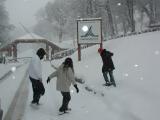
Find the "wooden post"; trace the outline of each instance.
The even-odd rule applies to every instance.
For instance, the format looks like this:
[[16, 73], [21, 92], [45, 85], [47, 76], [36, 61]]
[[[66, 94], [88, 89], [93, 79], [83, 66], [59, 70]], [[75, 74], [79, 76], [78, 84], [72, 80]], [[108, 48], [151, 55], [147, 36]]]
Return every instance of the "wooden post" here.
[[100, 19], [101, 21], [101, 25], [100, 23], [101, 27], [100, 31], [101, 29], [101, 39], [100, 48], [103, 48], [103, 41], [102, 28], [102, 19]]
[[17, 60], [17, 43], [14, 43], [13, 46], [13, 57], [16, 62]]
[[78, 20], [77, 23], [77, 40], [78, 52], [78, 61], [81, 61], [81, 45], [79, 43], [78, 30]]
[[79, 43], [78, 46], [78, 61], [81, 61], [81, 47]]
[[49, 60], [49, 46], [47, 42], [46, 45], [46, 60]]

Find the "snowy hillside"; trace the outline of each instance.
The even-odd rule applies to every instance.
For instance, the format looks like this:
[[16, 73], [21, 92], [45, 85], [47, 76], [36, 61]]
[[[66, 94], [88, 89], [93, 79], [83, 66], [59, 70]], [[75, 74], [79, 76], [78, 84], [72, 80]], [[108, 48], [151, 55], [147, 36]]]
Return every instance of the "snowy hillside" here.
[[[109, 120], [157, 120], [160, 118], [159, 114], [160, 108], [159, 99], [160, 101], [159, 74], [159, 63], [160, 59], [159, 52], [160, 51], [159, 32], [154, 32], [156, 33], [151, 33], [123, 38], [110, 41], [104, 43], [104, 48], [108, 49], [114, 52], [114, 56], [113, 58], [116, 68], [114, 73], [117, 84], [117, 88], [111, 87], [108, 88], [103, 86], [104, 80], [101, 71], [102, 62], [97, 50], [99, 46], [98, 45], [84, 50], [82, 52], [82, 61], [80, 62], [77, 61], [77, 52], [72, 57], [74, 60], [74, 64], [76, 75], [81, 77], [85, 80], [85, 84], [81, 85], [79, 83], [80, 90], [80, 94], [72, 93], [72, 100], [70, 104], [72, 109], [71, 113], [62, 117], [57, 116], [57, 112], [58, 108], [61, 104], [61, 95], [55, 91], [55, 86], [54, 79], [51, 84], [45, 85], [48, 93], [47, 93], [42, 102], [44, 104], [34, 115], [32, 110], [31, 112], [29, 105], [26, 112], [25, 120], [31, 119], [33, 115], [37, 119], [41, 119], [43, 120], [49, 118], [52, 120], [57, 119], [62, 119], [69, 120], [73, 119], [80, 120], [86, 120], [90, 119], [95, 120], [99, 119], [104, 120], [108, 119]], [[46, 79], [48, 75], [49, 67], [49, 63], [45, 63], [44, 72], [44, 78]], [[58, 66], [62, 61], [58, 60], [56, 61], [51, 61]], [[86, 86], [92, 90], [92, 93], [85, 90]]]
[[[104, 81], [101, 70], [102, 65], [102, 61], [97, 51], [100, 45], [98, 45], [82, 50], [82, 61], [78, 62], [76, 53], [71, 56], [74, 62], [74, 67], [76, 75], [82, 78], [86, 82], [83, 84], [78, 84], [80, 91], [77, 95], [74, 88], [72, 86], [71, 95], [72, 99], [69, 105], [72, 109], [70, 113], [60, 116], [58, 114], [58, 110], [61, 104], [62, 100], [61, 94], [57, 92], [55, 86], [56, 78], [52, 79], [51, 83], [46, 85], [46, 80], [48, 76], [54, 69], [50, 67], [50, 62], [43, 62], [43, 80], [46, 90], [45, 94], [40, 101], [41, 105], [36, 108], [36, 109], [30, 106], [30, 102], [32, 98], [31, 84], [29, 84], [29, 95], [24, 115], [22, 120], [69, 120], [73, 119], [78, 120], [90, 120], [88, 119], [97, 120], [97, 119], [104, 120], [160, 120], [159, 110], [160, 112], [160, 95], [159, 93], [160, 89], [159, 85], [160, 83], [159, 78], [160, 78], [159, 74], [160, 68], [159, 69], [160, 53], [160, 42], [159, 40], [160, 36], [160, 32], [155, 32], [153, 33], [148, 33], [140, 35], [127, 37], [105, 42], [103, 47], [110, 50], [114, 53], [113, 60], [115, 65], [115, 69], [114, 74], [117, 85], [117, 87], [105, 87], [101, 85], [105, 82]], [[60, 65], [62, 63], [63, 59], [61, 60], [55, 60], [51, 62], [56, 66]], [[90, 89], [90, 92], [85, 89], [86, 87]], [[2, 108], [6, 105], [2, 104]], [[2, 101], [4, 100], [2, 97]]]

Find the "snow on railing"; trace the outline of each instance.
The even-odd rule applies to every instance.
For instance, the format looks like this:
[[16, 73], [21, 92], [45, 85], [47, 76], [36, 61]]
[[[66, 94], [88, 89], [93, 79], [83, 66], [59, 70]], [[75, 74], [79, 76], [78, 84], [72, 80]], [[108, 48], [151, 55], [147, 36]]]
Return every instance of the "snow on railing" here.
[[122, 35], [114, 36], [107, 39], [110, 40], [124, 37], [135, 35], [146, 33], [158, 31], [160, 31], [160, 26], [155, 26], [157, 27], [150, 27], [150, 28], [140, 32], [135, 32], [127, 33]]
[[[141, 32], [135, 32], [129, 33], [122, 35], [114, 36], [109, 38], [108, 40], [109, 40], [125, 37], [135, 35], [146, 33], [150, 32], [159, 31], [160, 31], [160, 27], [153, 27], [155, 28], [150, 28]], [[60, 59], [64, 57], [72, 55], [73, 53], [77, 51], [77, 48], [71, 48], [73, 49], [69, 49], [62, 51], [58, 52], [53, 55], [51, 60], [56, 59]], [[84, 49], [90, 46], [91, 45], [83, 45], [82, 44], [81, 49]]]
[[[146, 33], [150, 32], [159, 31], [160, 31], [160, 27], [153, 27], [155, 28], [151, 27], [149, 29], [139, 32], [135, 32], [129, 33], [122, 35], [114, 36], [107, 39], [108, 40], [109, 40], [125, 37], [135, 35]], [[64, 57], [72, 55], [73, 53], [77, 51], [77, 48], [73, 48], [69, 49], [55, 53], [51, 58], [51, 60], [56, 59], [60, 59]], [[93, 44], [91, 45], [81, 45], [81, 49], [84, 49], [89, 47], [93, 45], [95, 44]], [[19, 59], [25, 59], [28, 57], [24, 58], [16, 58]], [[10, 59], [13, 60], [14, 62], [14, 59]], [[105, 39], [104, 41], [106, 41]], [[28, 58], [30, 58], [29, 56]]]
[[6, 61], [6, 63], [10, 63], [21, 62], [25, 63], [29, 61], [32, 57], [19, 57], [17, 58], [8, 58]]
[[[60, 59], [64, 57], [72, 55], [73, 53], [77, 51], [77, 48], [74, 48], [70, 49], [58, 52], [53, 55], [51, 60], [56, 59]], [[82, 48], [80, 49], [84, 49], [90, 46], [84, 45], [80, 47]]]

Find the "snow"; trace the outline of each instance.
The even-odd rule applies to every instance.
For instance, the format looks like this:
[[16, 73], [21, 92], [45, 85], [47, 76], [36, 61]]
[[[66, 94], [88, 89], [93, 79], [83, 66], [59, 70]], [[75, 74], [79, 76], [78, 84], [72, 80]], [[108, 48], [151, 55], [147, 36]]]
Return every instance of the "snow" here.
[[42, 39], [46, 39], [42, 37], [38, 35], [37, 35], [34, 33], [29, 33], [31, 34], [27, 34], [16, 39], [18, 40], [21, 39], [19, 40], [24, 39], [29, 39], [27, 40], [32, 39], [39, 39], [37, 40]]
[[70, 49], [76, 47], [76, 45], [75, 47], [73, 43], [75, 42], [72, 40], [67, 40], [59, 43], [57, 42], [55, 42], [53, 43], [61, 48], [66, 49]]
[[[22, 65], [21, 68], [20, 68], [13, 72], [12, 73], [11, 75], [2, 81], [1, 79], [0, 82], [0, 92], [1, 106], [2, 110], [3, 109], [5, 115], [7, 111], [8, 110], [13, 99], [16, 92], [17, 91], [21, 81], [22, 81], [24, 73], [25, 72], [27, 67], [26, 65]], [[5, 65], [5, 68], [3, 65], [3, 70], [1, 71], [7, 71], [7, 72], [13, 68], [14, 67], [20, 65], [18, 64], [19, 65], [16, 64], [8, 65], [9, 64]], [[12, 67], [10, 68], [9, 68], [10, 66]]]
[[[73, 119], [80, 120], [90, 120], [88, 119], [97, 120], [97, 119], [104, 120], [160, 120], [159, 110], [160, 112], [160, 97], [159, 90], [160, 92], [159, 70], [160, 72], [159, 64], [160, 58], [159, 54], [160, 48], [160, 32], [154, 32], [152, 33], [147, 33], [135, 36], [121, 38], [105, 42], [103, 47], [110, 50], [114, 53], [113, 60], [115, 65], [115, 69], [114, 74], [117, 85], [117, 87], [106, 87], [102, 86], [104, 80], [101, 71], [102, 61], [97, 51], [99, 44], [92, 47], [82, 50], [82, 60], [80, 61], [77, 60], [77, 53], [73, 54], [72, 56], [74, 63], [75, 74], [85, 80], [85, 84], [78, 84], [80, 91], [78, 94], [75, 91], [74, 87], [71, 87], [71, 100], [69, 105], [72, 109], [70, 113], [60, 116], [58, 114], [58, 110], [62, 102], [62, 98], [61, 93], [57, 91], [55, 86], [56, 78], [52, 79], [48, 85], [46, 82], [46, 80], [49, 74], [55, 70], [51, 67], [50, 62], [43, 62], [43, 82], [46, 89], [46, 93], [40, 100], [40, 106], [36, 107], [31, 106], [30, 102], [32, 99], [32, 91], [31, 84], [29, 84], [29, 93], [24, 115], [22, 119], [23, 120], [69, 120]], [[27, 64], [17, 69], [11, 76], [1, 82], [0, 83], [0, 90], [1, 106], [4, 111], [4, 115], [5, 115], [13, 98], [15, 92], [23, 79], [25, 73], [27, 69]], [[64, 59], [51, 61], [55, 66], [59, 66]], [[0, 66], [0, 69], [6, 71], [10, 68], [6, 65], [4, 66]], [[87, 87], [93, 91], [88, 91], [85, 89]], [[15, 79], [11, 78], [14, 74]]]

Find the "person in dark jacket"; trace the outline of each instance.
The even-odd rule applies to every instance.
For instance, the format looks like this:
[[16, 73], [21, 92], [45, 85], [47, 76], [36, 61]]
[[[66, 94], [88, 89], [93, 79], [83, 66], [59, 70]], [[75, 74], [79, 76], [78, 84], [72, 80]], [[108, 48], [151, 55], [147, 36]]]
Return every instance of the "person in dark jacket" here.
[[[107, 86], [114, 85], [112, 86], [116, 87], [116, 85], [113, 74], [113, 70], [115, 69], [112, 59], [113, 53], [109, 51], [108, 51], [105, 49], [99, 48], [98, 51], [101, 56], [103, 62], [102, 71], [106, 84], [105, 82], [106, 87]], [[110, 78], [110, 80], [108, 77], [108, 73]]]

